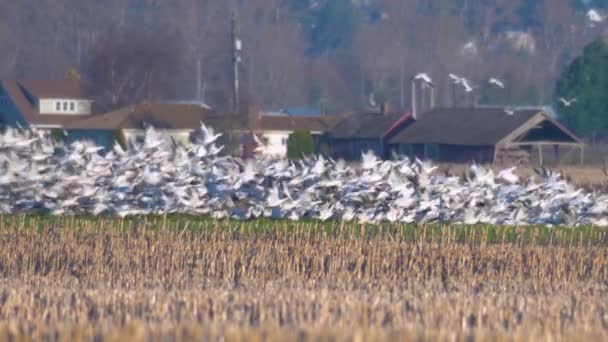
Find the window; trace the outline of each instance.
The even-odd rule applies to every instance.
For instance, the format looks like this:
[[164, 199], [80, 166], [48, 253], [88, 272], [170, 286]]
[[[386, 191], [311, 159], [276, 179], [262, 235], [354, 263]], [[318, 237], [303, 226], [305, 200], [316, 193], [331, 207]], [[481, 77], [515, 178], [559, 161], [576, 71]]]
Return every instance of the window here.
[[68, 109], [68, 104], [67, 102], [63, 102], [63, 111], [67, 111]]
[[288, 144], [287, 143], [287, 139], [286, 138], [282, 138], [281, 140], [281, 144], [284, 145]]
[[411, 157], [415, 156], [414, 155], [414, 150], [413, 145], [409, 144], [400, 144], [398, 153], [404, 156]]
[[70, 102], [70, 111], [74, 112], [75, 110], [75, 104], [74, 102]]
[[424, 154], [426, 159], [436, 160], [440, 158], [440, 156], [439, 145], [435, 144], [425, 144], [424, 149], [425, 149]]
[[56, 111], [61, 111], [61, 104], [60, 102], [56, 102]]

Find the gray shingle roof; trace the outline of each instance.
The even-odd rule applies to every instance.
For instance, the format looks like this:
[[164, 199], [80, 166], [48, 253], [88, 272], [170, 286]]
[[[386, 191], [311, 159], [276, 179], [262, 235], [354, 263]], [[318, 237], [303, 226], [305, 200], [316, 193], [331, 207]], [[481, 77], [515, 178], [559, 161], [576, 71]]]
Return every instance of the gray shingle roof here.
[[352, 114], [339, 122], [333, 129], [331, 134], [333, 138], [342, 139], [358, 138], [369, 139], [382, 138], [387, 131], [391, 129], [399, 120], [403, 119], [406, 114], [400, 113], [391, 113], [387, 114], [375, 113], [358, 113], [356, 114]]
[[259, 128], [263, 130], [288, 131], [306, 130], [313, 132], [327, 132], [331, 130], [335, 124], [340, 118], [329, 116], [324, 117], [320, 116], [296, 116], [280, 115], [276, 116], [268, 115], [262, 115], [260, 120], [261, 120]]
[[499, 108], [437, 108], [419, 115], [417, 120], [394, 137], [390, 142], [407, 144], [418, 143], [441, 144], [476, 146], [483, 145], [494, 145], [538, 114], [542, 115], [539, 110], [525, 110], [517, 111], [512, 115], [507, 115], [503, 109]]

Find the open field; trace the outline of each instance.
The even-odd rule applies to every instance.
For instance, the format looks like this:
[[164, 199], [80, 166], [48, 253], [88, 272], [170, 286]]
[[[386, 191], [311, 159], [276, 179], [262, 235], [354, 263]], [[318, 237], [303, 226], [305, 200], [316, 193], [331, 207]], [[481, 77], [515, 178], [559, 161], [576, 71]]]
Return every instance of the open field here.
[[[587, 189], [602, 192], [608, 192], [608, 175], [604, 172], [608, 172], [603, 165], [551, 165], [546, 168], [558, 171], [573, 184]], [[458, 164], [443, 163], [438, 165], [441, 172], [447, 171], [455, 175], [464, 176], [470, 169], [470, 165]], [[525, 179], [532, 177], [537, 177], [533, 167], [523, 165], [516, 168], [516, 174]], [[514, 165], [483, 165], [497, 172]]]
[[122, 220], [73, 218], [11, 217], [0, 218], [0, 340], [48, 339], [53, 340], [169, 340], [250, 341], [273, 340], [342, 340], [365, 341], [390, 340], [605, 340], [608, 336], [608, 252], [604, 230], [592, 228], [543, 230], [539, 228], [457, 227], [353, 226], [349, 225], [323, 226], [318, 223], [208, 221], [175, 217]]

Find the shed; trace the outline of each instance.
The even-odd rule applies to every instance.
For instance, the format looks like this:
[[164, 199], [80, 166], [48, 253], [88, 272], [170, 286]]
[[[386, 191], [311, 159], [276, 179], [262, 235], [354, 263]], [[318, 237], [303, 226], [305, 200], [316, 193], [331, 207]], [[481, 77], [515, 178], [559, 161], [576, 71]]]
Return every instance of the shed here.
[[355, 113], [347, 116], [338, 123], [330, 133], [329, 138], [331, 149], [331, 155], [335, 158], [339, 158], [347, 160], [360, 160], [361, 154], [371, 150], [378, 156], [387, 159], [390, 157], [389, 144], [389, 140], [397, 133], [413, 121], [413, 117], [409, 114], [399, 113], [389, 113], [368, 112], [364, 113]]
[[582, 159], [583, 141], [560, 123], [541, 110], [533, 109], [509, 111], [502, 108], [437, 108], [421, 114], [418, 119], [391, 139], [391, 144], [402, 154], [449, 162], [476, 162], [483, 163], [512, 161], [529, 155], [534, 147], [538, 148], [542, 165], [542, 146], [553, 146], [557, 155], [561, 146], [574, 146], [580, 148]]

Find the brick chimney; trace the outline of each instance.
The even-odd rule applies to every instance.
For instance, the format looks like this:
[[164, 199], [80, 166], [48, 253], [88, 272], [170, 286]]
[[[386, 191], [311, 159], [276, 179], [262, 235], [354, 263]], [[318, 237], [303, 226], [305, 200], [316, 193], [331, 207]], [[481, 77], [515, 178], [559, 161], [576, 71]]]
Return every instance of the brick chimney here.
[[250, 131], [255, 132], [260, 131], [262, 127], [261, 122], [261, 111], [260, 107], [256, 105], [253, 105], [249, 107], [248, 112], [248, 124]]
[[380, 109], [381, 114], [384, 115], [389, 114], [391, 110], [390, 105], [388, 101], [386, 101], [381, 104]]

